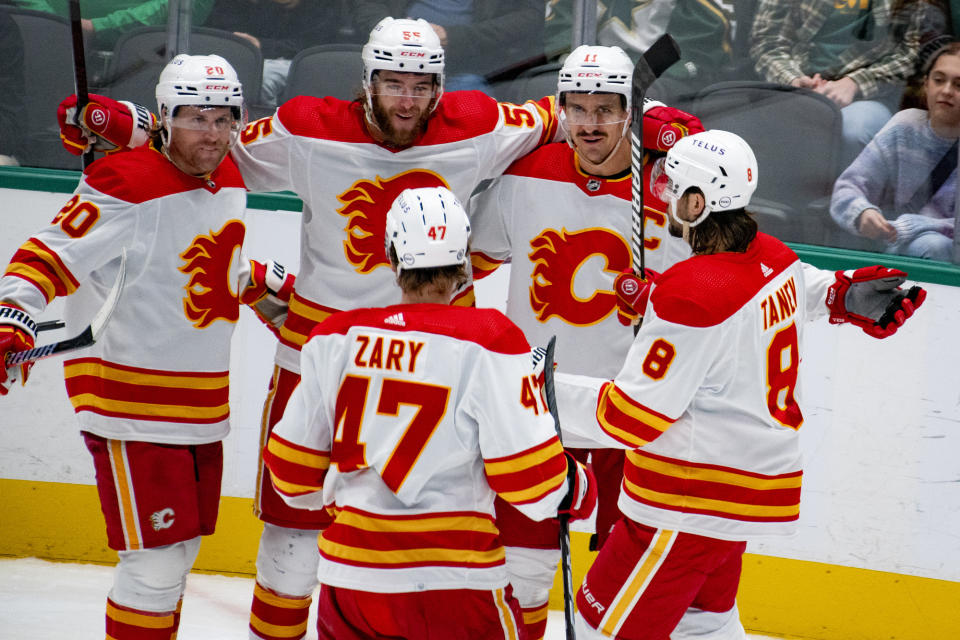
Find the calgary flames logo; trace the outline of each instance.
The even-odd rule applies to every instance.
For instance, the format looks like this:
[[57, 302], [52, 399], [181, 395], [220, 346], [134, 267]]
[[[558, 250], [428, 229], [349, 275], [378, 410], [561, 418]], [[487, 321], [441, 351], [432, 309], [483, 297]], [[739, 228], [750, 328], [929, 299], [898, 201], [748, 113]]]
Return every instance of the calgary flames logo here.
[[186, 295], [183, 300], [185, 316], [200, 330], [219, 319], [235, 323], [239, 316], [238, 293], [231, 289], [231, 268], [234, 254], [241, 247], [245, 232], [244, 224], [237, 220], [229, 220], [220, 231], [206, 236], [198, 236], [180, 256], [184, 263], [178, 270], [191, 277], [185, 287]]
[[353, 265], [358, 273], [369, 273], [379, 266], [388, 264], [384, 250], [384, 239], [386, 214], [395, 199], [406, 188], [448, 186], [441, 176], [430, 171], [419, 169], [401, 173], [391, 178], [383, 179], [378, 176], [372, 181], [364, 179], [356, 182], [337, 198], [344, 205], [336, 211], [349, 219], [344, 230], [347, 235], [344, 245], [345, 255], [349, 263]]
[[[530, 289], [530, 303], [540, 321], [545, 322], [553, 315], [570, 324], [578, 326], [592, 325], [602, 320], [616, 308], [616, 297], [614, 291], [595, 287], [602, 282], [611, 287], [616, 274], [632, 265], [629, 248], [620, 236], [608, 230], [595, 228], [574, 232], [547, 229], [531, 241], [530, 259], [534, 264]], [[606, 261], [600, 273], [582, 273], [583, 283], [589, 283], [590, 295], [586, 298], [578, 297], [575, 292], [578, 275], [585, 263], [593, 256], [600, 256]]]

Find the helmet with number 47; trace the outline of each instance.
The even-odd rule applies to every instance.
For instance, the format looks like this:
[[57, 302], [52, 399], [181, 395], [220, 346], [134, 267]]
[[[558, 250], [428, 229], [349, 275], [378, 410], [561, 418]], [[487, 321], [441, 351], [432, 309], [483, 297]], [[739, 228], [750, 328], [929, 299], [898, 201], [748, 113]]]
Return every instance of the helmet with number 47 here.
[[470, 224], [464, 209], [453, 193], [443, 187], [405, 189], [394, 201], [386, 216], [385, 248], [389, 258], [390, 246], [394, 248], [398, 261], [397, 271], [467, 264]]
[[669, 203], [671, 214], [678, 222], [675, 203], [692, 187], [698, 188], [704, 195], [705, 205], [703, 212], [693, 221], [689, 223], [692, 228], [703, 221], [710, 213], [741, 209], [747, 206], [757, 186], [758, 175], [756, 158], [750, 146], [737, 134], [720, 130], [708, 130], [680, 139], [669, 151], [662, 166], [662, 174], [653, 176], [653, 194]]

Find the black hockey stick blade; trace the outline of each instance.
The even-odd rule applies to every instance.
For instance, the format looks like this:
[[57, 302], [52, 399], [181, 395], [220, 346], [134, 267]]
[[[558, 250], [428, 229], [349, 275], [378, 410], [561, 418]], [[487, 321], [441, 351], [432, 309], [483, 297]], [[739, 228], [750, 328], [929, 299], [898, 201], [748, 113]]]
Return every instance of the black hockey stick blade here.
[[[574, 589], [573, 584], [569, 532], [569, 516], [562, 513], [559, 517], [559, 540], [561, 555], [561, 571], [563, 588], [566, 640], [575, 640], [575, 628]], [[553, 418], [557, 434], [562, 444], [562, 436], [554, 383], [554, 359], [556, 340], [556, 336], [551, 336], [547, 344], [544, 360], [544, 394], [549, 412]]]
[[87, 327], [78, 335], [72, 338], [27, 350], [8, 353], [3, 362], [7, 368], [39, 360], [44, 358], [74, 350], [87, 347], [95, 343], [110, 320], [119, 300], [125, 281], [126, 249], [121, 252], [121, 260], [115, 281], [103, 304]]

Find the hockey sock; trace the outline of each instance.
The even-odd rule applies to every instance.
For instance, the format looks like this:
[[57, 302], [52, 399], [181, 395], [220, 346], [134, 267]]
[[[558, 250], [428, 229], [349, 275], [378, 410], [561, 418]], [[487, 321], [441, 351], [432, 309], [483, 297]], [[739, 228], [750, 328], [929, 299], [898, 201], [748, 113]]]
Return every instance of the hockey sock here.
[[308, 623], [309, 611], [313, 596], [295, 597], [282, 596], [256, 582], [251, 610], [250, 625], [251, 637], [266, 640], [298, 640], [305, 636]]
[[169, 640], [177, 640], [178, 631], [181, 619], [181, 613], [183, 602], [183, 598], [181, 597], [173, 614], [174, 618], [173, 629]]
[[108, 598], [106, 608], [106, 637], [112, 640], [170, 640], [171, 635], [175, 633], [175, 612], [150, 612], [120, 605]]
[[543, 640], [545, 634], [548, 616], [549, 601], [541, 605], [528, 608], [521, 607], [522, 617], [528, 640]]

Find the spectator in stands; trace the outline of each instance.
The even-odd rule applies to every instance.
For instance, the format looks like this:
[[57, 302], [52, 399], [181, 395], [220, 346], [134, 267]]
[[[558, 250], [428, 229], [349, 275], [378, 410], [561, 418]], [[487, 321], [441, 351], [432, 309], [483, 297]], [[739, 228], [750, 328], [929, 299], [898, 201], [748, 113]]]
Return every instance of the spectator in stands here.
[[[119, 37], [126, 31], [141, 26], [165, 25], [168, 17], [168, 0], [83, 0], [82, 5], [82, 25], [85, 37], [94, 48], [104, 50], [111, 50]], [[22, 8], [43, 11], [56, 14], [66, 18], [69, 17], [69, 2], [65, 0], [15, 0], [15, 4]], [[194, 25], [202, 25], [210, 14], [215, 0], [192, 0], [192, 21]]]
[[[665, 33], [669, 33], [678, 41], [682, 54], [681, 60], [666, 71], [657, 83], [662, 92], [657, 94], [675, 104], [679, 98], [682, 103], [684, 95], [691, 97], [699, 89], [728, 77], [733, 64], [733, 56], [730, 15], [718, 0], [612, 0], [597, 4], [597, 43], [606, 46], [620, 46], [634, 61]], [[574, 15], [574, 0], [548, 0], [545, 31], [545, 50], [547, 58], [554, 59], [569, 52]]]
[[292, 58], [301, 50], [314, 45], [334, 43], [342, 41], [344, 21], [341, 12], [341, 3], [335, 3], [324, 0], [216, 0], [211, 14], [204, 26], [231, 31], [253, 43], [263, 53], [264, 63], [261, 93], [258, 101], [260, 106], [272, 110], [276, 108], [284, 88]]
[[831, 203], [831, 214], [836, 222], [847, 231], [885, 243], [887, 252], [946, 261], [953, 259], [955, 220], [958, 144], [960, 133], [960, 42], [954, 41], [941, 49], [929, 59], [923, 86], [928, 110], [906, 109], [896, 114], [837, 180]]
[[780, 0], [759, 0], [753, 24], [751, 53], [757, 72], [768, 81], [810, 89], [831, 99], [843, 110], [844, 167], [850, 162], [890, 118], [898, 107], [907, 79], [914, 73], [922, 34], [926, 31], [921, 0], [849, 0], [834, 2], [807, 0], [784, 2]]
[[0, 67], [0, 87], [4, 87], [0, 94], [0, 165], [19, 165], [17, 157], [21, 152], [21, 128], [23, 123], [25, 86], [24, 81], [24, 47], [20, 32], [15, 23], [8, 13], [0, 11], [0, 59], [3, 63]]
[[447, 68], [444, 90], [480, 89], [493, 96], [492, 90], [486, 78], [516, 67], [531, 66], [543, 61], [544, 5], [542, 0], [385, 0], [356, 0], [354, 13], [356, 29], [360, 33], [368, 33], [384, 16], [422, 18], [431, 23], [444, 48]]

